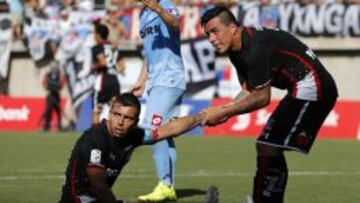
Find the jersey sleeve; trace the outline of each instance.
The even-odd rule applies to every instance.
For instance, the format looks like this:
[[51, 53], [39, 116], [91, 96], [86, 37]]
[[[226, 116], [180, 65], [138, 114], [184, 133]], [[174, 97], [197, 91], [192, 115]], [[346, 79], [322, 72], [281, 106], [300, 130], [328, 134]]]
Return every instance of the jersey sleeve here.
[[149, 145], [155, 143], [156, 140], [158, 140], [158, 133], [157, 129], [147, 129], [145, 130], [144, 131], [144, 135], [142, 143], [145, 145]]
[[87, 166], [105, 168], [105, 149], [104, 142], [103, 142], [99, 140], [95, 140], [96, 135], [94, 135], [90, 134], [79, 141], [80, 145], [79, 150], [79, 159], [83, 161], [87, 162]]
[[246, 57], [246, 62], [249, 68], [248, 67], [247, 74], [247, 79], [246, 84], [248, 88], [248, 89], [253, 90], [261, 89], [266, 86], [270, 84], [271, 80], [269, 63], [270, 57], [270, 48], [265, 45], [253, 45], [248, 52], [248, 53]]

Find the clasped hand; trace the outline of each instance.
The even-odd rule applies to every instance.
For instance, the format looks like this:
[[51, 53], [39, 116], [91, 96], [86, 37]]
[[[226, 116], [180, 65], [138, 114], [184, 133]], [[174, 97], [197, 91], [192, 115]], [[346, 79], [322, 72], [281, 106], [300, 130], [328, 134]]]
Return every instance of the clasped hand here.
[[205, 115], [201, 123], [204, 127], [204, 125], [209, 126], [215, 126], [223, 123], [227, 121], [228, 119], [228, 117], [227, 117], [223, 107], [221, 106], [217, 106], [213, 107], [210, 107], [205, 109], [200, 112], [205, 114]]

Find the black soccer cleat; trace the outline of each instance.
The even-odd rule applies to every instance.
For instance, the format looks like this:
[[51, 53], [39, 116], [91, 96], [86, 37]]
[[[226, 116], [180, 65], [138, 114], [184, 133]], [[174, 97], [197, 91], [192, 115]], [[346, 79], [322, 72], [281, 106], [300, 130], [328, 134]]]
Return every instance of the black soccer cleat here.
[[204, 199], [203, 203], [218, 203], [219, 199], [219, 192], [217, 187], [213, 186], [212, 186], [208, 188], [205, 199]]

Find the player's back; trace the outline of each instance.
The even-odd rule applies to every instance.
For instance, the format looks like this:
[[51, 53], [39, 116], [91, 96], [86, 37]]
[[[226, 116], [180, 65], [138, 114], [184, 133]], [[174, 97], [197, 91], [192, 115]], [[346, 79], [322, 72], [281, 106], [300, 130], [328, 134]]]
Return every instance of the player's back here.
[[251, 74], [258, 74], [267, 75], [261, 77], [265, 80], [270, 80], [272, 86], [282, 89], [288, 89], [295, 97], [303, 99], [316, 100], [322, 97], [323, 86], [329, 85], [332, 87], [327, 89], [336, 89], [335, 84], [332, 77], [320, 62], [314, 52], [299, 40], [290, 34], [281, 30], [275, 29], [244, 27], [242, 35], [242, 47], [241, 51], [230, 52], [230, 58], [238, 71], [240, 80], [246, 80], [252, 77]]

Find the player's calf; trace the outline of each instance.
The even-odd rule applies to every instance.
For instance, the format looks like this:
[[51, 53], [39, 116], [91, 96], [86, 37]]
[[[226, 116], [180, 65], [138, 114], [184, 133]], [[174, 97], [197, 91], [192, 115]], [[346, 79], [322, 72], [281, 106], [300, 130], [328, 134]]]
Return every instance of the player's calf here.
[[276, 203], [282, 203], [286, 186], [287, 181], [288, 173], [287, 167], [284, 155], [275, 157], [271, 156], [259, 156], [257, 159], [257, 168], [256, 175], [254, 179], [253, 201], [256, 203], [263, 203], [267, 202]]

